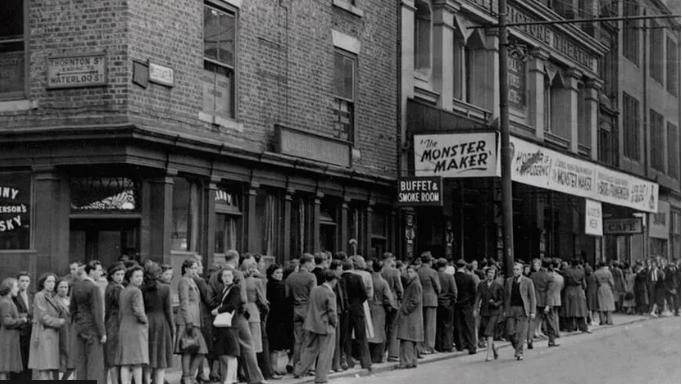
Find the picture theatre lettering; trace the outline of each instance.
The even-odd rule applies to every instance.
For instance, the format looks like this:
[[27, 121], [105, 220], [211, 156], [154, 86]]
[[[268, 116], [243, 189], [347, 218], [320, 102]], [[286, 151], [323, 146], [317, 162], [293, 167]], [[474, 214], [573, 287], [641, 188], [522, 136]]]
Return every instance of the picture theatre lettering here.
[[28, 249], [30, 245], [30, 175], [26, 174], [0, 174], [0, 250], [19, 249]]
[[442, 179], [439, 177], [411, 177], [407, 178], [400, 178], [398, 181], [398, 204], [402, 206], [441, 206], [443, 201], [442, 186]]
[[518, 109], [524, 109], [526, 105], [526, 65], [524, 61], [517, 58], [512, 57], [508, 54], [508, 87], [509, 91], [508, 96], [509, 105]]
[[495, 132], [428, 135], [415, 135], [414, 148], [415, 176], [436, 176], [457, 178], [495, 176], [497, 168], [497, 144]]

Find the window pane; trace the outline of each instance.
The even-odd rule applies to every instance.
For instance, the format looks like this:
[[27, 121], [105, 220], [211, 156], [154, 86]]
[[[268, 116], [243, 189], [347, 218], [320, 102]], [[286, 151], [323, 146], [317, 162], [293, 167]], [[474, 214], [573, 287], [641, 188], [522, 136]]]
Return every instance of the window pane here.
[[137, 197], [139, 188], [137, 184], [131, 179], [120, 177], [82, 177], [70, 179], [71, 201], [71, 209], [74, 211], [116, 211], [131, 212], [139, 210], [138, 201]]
[[335, 94], [340, 97], [350, 100], [354, 100], [354, 59], [339, 53], [335, 53]]
[[23, 38], [24, 30], [23, 4], [23, 0], [3, 0], [0, 9], [0, 41], [10, 39]]
[[12, 43], [0, 44], [0, 95], [7, 93], [22, 92], [24, 89], [24, 82], [25, 78], [24, 71], [24, 59], [23, 42], [18, 43]]
[[233, 98], [234, 83], [233, 72], [228, 68], [217, 65], [209, 62], [205, 62], [203, 79], [204, 87], [204, 110], [213, 113], [230, 117], [234, 117]]
[[235, 23], [234, 16], [210, 7], [205, 7], [204, 12], [204, 53], [205, 57], [215, 60], [230, 66], [234, 66], [234, 47]]
[[0, 212], [0, 250], [19, 249], [30, 249], [31, 189], [31, 175], [27, 173], [5, 173], [0, 175], [0, 205], [3, 209]]

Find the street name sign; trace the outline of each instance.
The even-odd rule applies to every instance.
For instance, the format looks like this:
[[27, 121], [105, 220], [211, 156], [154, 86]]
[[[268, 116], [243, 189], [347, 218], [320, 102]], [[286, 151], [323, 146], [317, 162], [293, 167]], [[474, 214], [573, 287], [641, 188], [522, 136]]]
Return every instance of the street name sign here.
[[47, 88], [53, 89], [58, 88], [74, 88], [98, 86], [106, 85], [106, 60], [105, 53], [93, 53], [68, 56], [61, 56], [49, 57], [47, 60]]

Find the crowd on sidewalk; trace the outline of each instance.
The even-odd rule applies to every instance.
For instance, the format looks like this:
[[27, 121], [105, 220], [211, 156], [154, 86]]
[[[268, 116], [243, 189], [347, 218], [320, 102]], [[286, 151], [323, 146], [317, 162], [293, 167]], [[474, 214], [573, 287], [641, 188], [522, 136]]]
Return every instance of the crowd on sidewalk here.
[[358, 364], [371, 372], [373, 364], [393, 361], [398, 369], [416, 368], [423, 355], [456, 350], [474, 354], [485, 348], [487, 362], [499, 358], [494, 342], [505, 338], [512, 343], [516, 360], [523, 360], [524, 348], [533, 349], [534, 340], [546, 339], [549, 347], [558, 347], [560, 332], [589, 331], [589, 325], [612, 325], [612, 312], [680, 315], [680, 268], [678, 258], [673, 264], [662, 258], [652, 258], [634, 265], [598, 262], [594, 268], [579, 258], [566, 262], [559, 259], [532, 259], [529, 264], [515, 263], [512, 276], [503, 276], [500, 264], [493, 260], [474, 261], [434, 259], [429, 251], [409, 262], [397, 261], [392, 253], [385, 253], [380, 260], [365, 260], [362, 256], [326, 253], [305, 254], [283, 266], [274, 263], [266, 267], [262, 255], [228, 251], [224, 261], [211, 266], [205, 274], [200, 257], [189, 257], [182, 265], [177, 290], [180, 306], [172, 308], [170, 284], [175, 271], [169, 266], [123, 258], [104, 273], [99, 261], [72, 262], [70, 274], [61, 278], [52, 272], [41, 275], [34, 294], [30, 294], [31, 277], [27, 272], [0, 282], [0, 379], [81, 379], [113, 384], [164, 384], [166, 370], [173, 367], [173, 354], [181, 355], [182, 384], [201, 382], [235, 383], [241, 381], [260, 383], [290, 374], [296, 377], [314, 374], [316, 383], [326, 383], [329, 372], [346, 370]]

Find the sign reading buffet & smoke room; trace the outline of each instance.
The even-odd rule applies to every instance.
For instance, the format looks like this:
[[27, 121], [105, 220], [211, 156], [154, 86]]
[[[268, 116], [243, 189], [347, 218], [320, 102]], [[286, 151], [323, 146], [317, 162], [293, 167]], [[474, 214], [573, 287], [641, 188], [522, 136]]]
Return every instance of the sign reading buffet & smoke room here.
[[495, 132], [479, 132], [475, 133], [440, 134], [414, 135], [414, 153], [415, 175], [425, 177], [437, 176], [453, 178], [484, 177], [497, 175], [497, 141]]
[[398, 179], [398, 204], [402, 206], [441, 206], [443, 202], [442, 178], [438, 177], [406, 177]]

